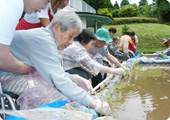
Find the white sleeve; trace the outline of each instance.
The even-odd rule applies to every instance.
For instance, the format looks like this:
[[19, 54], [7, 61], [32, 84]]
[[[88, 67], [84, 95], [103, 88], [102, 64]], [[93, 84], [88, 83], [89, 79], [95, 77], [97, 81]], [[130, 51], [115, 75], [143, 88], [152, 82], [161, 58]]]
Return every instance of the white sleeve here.
[[12, 36], [13, 37], [16, 26], [18, 23], [21, 16], [23, 12], [23, 0], [20, 0], [19, 2], [15, 0], [10, 1], [10, 3], [6, 0], [2, 0], [0, 4], [0, 42], [1, 44], [10, 45], [12, 40]]
[[138, 38], [135, 34], [135, 40], [137, 44], [138, 42]]
[[48, 12], [49, 8], [49, 3], [44, 11], [44, 9], [43, 9], [39, 12], [37, 12], [37, 17], [40, 18], [49, 18]]

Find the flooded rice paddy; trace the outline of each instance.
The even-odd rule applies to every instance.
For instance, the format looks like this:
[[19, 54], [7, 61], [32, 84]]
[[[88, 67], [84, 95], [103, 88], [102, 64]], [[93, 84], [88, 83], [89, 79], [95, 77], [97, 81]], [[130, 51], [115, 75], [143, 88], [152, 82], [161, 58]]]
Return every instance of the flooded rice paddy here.
[[170, 66], [169, 64], [165, 64], [157, 65], [152, 64], [150, 65], [142, 65], [136, 66], [132, 72], [131, 76], [130, 81], [131, 82], [127, 83], [120, 84], [119, 89], [116, 93], [113, 100], [112, 100], [110, 105], [112, 110], [112, 114], [111, 116], [117, 120], [167, 120], [170, 116]]

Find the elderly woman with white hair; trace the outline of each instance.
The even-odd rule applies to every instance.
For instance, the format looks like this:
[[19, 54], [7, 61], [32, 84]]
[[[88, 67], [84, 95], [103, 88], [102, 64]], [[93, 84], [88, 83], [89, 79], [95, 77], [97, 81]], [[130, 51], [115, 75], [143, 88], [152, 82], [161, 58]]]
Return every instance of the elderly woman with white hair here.
[[33, 71], [28, 75], [12, 75], [2, 74], [1, 78], [4, 89], [19, 94], [20, 96], [17, 101], [19, 104], [24, 105], [22, 109], [27, 109], [32, 107], [36, 107], [43, 104], [47, 104], [51, 102], [62, 100], [71, 100], [85, 105], [94, 108], [99, 114], [102, 107], [102, 114], [104, 115], [109, 114], [110, 108], [107, 102], [102, 103], [100, 100], [95, 100], [87, 93], [92, 91], [92, 87], [89, 81], [82, 78], [77, 75], [71, 75], [65, 72], [62, 66], [62, 62], [60, 57], [58, 54], [58, 50], [62, 50], [71, 44], [76, 36], [78, 35], [81, 30], [81, 26], [82, 24], [80, 19], [76, 13], [70, 11], [62, 10], [57, 12], [49, 26], [46, 28], [40, 28], [32, 29], [28, 30], [16, 31], [14, 35], [10, 50], [13, 55], [20, 61], [34, 67], [37, 71]]

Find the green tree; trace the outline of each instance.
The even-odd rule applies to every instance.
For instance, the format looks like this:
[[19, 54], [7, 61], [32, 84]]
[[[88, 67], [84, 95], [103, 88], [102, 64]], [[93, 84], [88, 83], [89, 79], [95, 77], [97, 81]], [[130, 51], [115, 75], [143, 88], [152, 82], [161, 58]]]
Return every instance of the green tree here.
[[121, 8], [126, 5], [130, 5], [128, 0], [122, 0], [121, 5], [120, 3]]
[[154, 9], [152, 5], [150, 5], [146, 4], [145, 8], [144, 6], [145, 14], [144, 13], [145, 17], [156, 17], [156, 15], [154, 13]]
[[145, 11], [145, 10], [144, 6], [140, 6], [139, 5], [138, 10], [137, 16], [140, 17], [144, 17]]
[[139, 6], [146, 6], [144, 5], [148, 4], [147, 0], [142, 0], [139, 2]]
[[119, 10], [118, 15], [120, 17], [132, 17], [137, 15], [137, 13], [138, 9], [135, 9], [134, 6], [129, 5], [125, 5], [127, 6], [124, 6]]
[[106, 7], [104, 8], [113, 8], [113, 6], [110, 0], [105, 0]]
[[139, 6], [138, 9], [138, 15], [136, 16], [143, 17], [156, 17], [154, 14], [153, 8], [152, 5], [145, 4], [147, 5], [143, 6]]
[[165, 22], [169, 22], [170, 20], [170, 3], [166, 0], [153, 0], [155, 3], [155, 13], [156, 13], [159, 20]]
[[83, 0], [97, 11], [99, 10], [97, 9], [104, 8], [113, 8], [113, 6], [111, 2], [109, 1], [111, 0]]
[[134, 4], [130, 4], [136, 8], [138, 7], [137, 4], [133, 3]]
[[113, 7], [115, 9], [120, 9], [118, 2], [116, 1]]

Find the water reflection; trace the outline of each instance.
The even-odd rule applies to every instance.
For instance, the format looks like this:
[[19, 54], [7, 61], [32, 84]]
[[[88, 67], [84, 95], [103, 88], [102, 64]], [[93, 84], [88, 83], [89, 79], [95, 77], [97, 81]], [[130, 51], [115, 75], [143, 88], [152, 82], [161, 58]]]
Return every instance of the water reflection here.
[[119, 92], [117, 96], [116, 95], [117, 99], [111, 103], [111, 108], [113, 112], [112, 117], [116, 118], [118, 120], [166, 120], [169, 118], [170, 114], [170, 85], [169, 87], [170, 81], [170, 72], [169, 68], [170, 68], [169, 64], [163, 65], [147, 65], [137, 66], [132, 72], [131, 81], [129, 85], [125, 87], [125, 91], [121, 91], [121, 96]]

